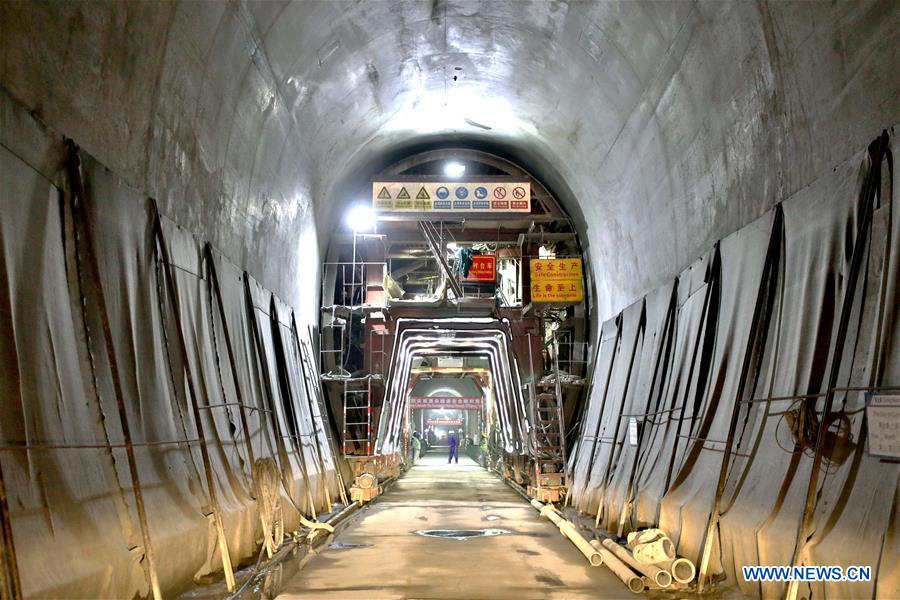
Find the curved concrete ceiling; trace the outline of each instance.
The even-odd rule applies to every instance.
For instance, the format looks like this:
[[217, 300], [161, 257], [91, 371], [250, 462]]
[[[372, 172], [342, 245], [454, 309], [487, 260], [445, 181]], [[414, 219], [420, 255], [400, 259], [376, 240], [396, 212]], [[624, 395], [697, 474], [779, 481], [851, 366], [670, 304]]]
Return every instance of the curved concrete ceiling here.
[[586, 233], [598, 296], [598, 317], [605, 318], [686, 265], [701, 251], [833, 168], [887, 126], [900, 121], [900, 80], [897, 76], [900, 3], [598, 2], [433, 0], [428, 2], [358, 2], [0, 3], [3, 88], [58, 131], [67, 135], [132, 184], [159, 199], [162, 211], [214, 243], [268, 286], [311, 315], [316, 301], [301, 282], [319, 271], [308, 250], [324, 244], [345, 203], [353, 199], [369, 175], [410, 149], [434, 143], [474, 144], [514, 158], [549, 185]]

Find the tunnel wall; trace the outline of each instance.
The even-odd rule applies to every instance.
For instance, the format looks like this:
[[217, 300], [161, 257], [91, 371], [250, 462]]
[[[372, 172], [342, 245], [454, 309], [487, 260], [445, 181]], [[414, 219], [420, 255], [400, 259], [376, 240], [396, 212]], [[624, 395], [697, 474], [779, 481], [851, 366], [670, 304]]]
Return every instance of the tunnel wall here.
[[[13, 96], [58, 131], [74, 139], [127, 182], [157, 199], [164, 214], [207, 239], [310, 319], [318, 301], [301, 283], [317, 278], [319, 260], [309, 260], [313, 247], [321, 247], [348, 203], [360, 200], [341, 184], [350, 178], [365, 182], [377, 157], [420, 138], [486, 140], [515, 150], [510, 156], [551, 187], [575, 220], [590, 251], [598, 317], [604, 321], [684, 269], [709, 246], [828, 173], [885, 126], [900, 121], [900, 79], [893, 75], [900, 46], [900, 4], [891, 1], [825, 2], [569, 2], [478, 0], [387, 2], [246, 2], [103, 3], [71, 1], [0, 3], [0, 83]], [[456, 65], [462, 68], [458, 82], [450, 79]]]
[[[871, 565], [872, 583], [816, 584], [803, 597], [890, 598], [900, 596], [900, 562], [897, 519], [900, 464], [869, 455], [866, 447], [865, 390], [900, 391], [900, 189], [890, 186], [890, 156], [881, 163], [881, 187], [870, 220], [864, 218], [866, 180], [872, 170], [871, 157], [861, 150], [829, 174], [718, 243], [674, 279], [604, 323], [590, 399], [573, 460], [572, 503], [609, 531], [622, 534], [647, 526], [659, 526], [671, 536], [680, 553], [699, 564], [707, 542], [711, 573], [753, 596], [780, 597], [782, 584], [744, 582], [741, 565], [791, 565], [813, 470], [818, 469], [814, 500], [808, 511], [811, 521], [798, 552], [798, 565]], [[629, 438], [629, 418], [642, 422], [635, 446]], [[823, 420], [828, 424], [818, 455], [815, 439]], [[833, 390], [833, 404], [827, 420], [824, 414], [827, 391]]]
[[[485, 2], [362, 2], [180, 2], [174, 3], [0, 2], [0, 70], [4, 183], [0, 224], [4, 231], [3, 392], [16, 400], [3, 418], [16, 436], [24, 432], [22, 406], [41, 408], [29, 426], [76, 409], [95, 387], [87, 357], [71, 276], [58, 247], [37, 265], [27, 235], [71, 245], [71, 239], [52, 235], [66, 224], [51, 208], [53, 188], [63, 189], [61, 133], [75, 139], [133, 199], [132, 230], [109, 235], [120, 244], [104, 265], [112, 289], [152, 310], [154, 292], [108, 274], [148, 258], [146, 196], [155, 198], [173, 243], [181, 227], [217, 247], [222, 271], [253, 273], [257, 306], [268, 311], [267, 288], [295, 310], [301, 324], [316, 320], [319, 249], [347, 201], [338, 184], [384, 151], [423, 134], [490, 138], [515, 150], [515, 157], [561, 195], [589, 247], [599, 317], [605, 320], [589, 420], [603, 425], [603, 437], [623, 436], [612, 411], [647, 412], [646, 401], [674, 408], [684, 395], [702, 400], [683, 427], [696, 428], [729, 407], [710, 408], [710, 385], [698, 386], [701, 373], [716, 372], [719, 386], [733, 385], [735, 347], [704, 353], [709, 364], [691, 369], [699, 335], [705, 349], [756, 329], [747, 320], [745, 298], [723, 296], [711, 317], [705, 275], [717, 263], [723, 295], [736, 273], [758, 274], [762, 241], [740, 227], [768, 226], [773, 203], [848, 183], [858, 162], [844, 162], [880, 128], [900, 119], [897, 70], [898, 2], [779, 3]], [[118, 563], [88, 560], [74, 548], [108, 531], [68, 522], [45, 509], [40, 494], [67, 471], [38, 454], [4, 450], [2, 462], [15, 461], [22, 492], [13, 516], [27, 529], [28, 563], [39, 560], [40, 536], [52, 532], [84, 578], [85, 591], [124, 596], [144, 580], [133, 565], [110, 571], [103, 564], [126, 565], [125, 548], [136, 548], [132, 513], [129, 539], [102, 546]], [[670, 488], [708, 494], [710, 449], [686, 453], [676, 428], [656, 426], [653, 442], [663, 453], [642, 452], [640, 489], [629, 526], [666, 519], [688, 553], [696, 553], [703, 514], [678, 519], [680, 502]], [[605, 443], [580, 460], [575, 484], [589, 490], [580, 506], [612, 516], [625, 502], [627, 461]], [[723, 515], [719, 545], [745, 550], [786, 547], [740, 534], [751, 518], [763, 519], [767, 536], [792, 517], [806, 459], [785, 465], [786, 499], [773, 509], [769, 496], [759, 499], [766, 517]], [[99, 522], [127, 513], [128, 492], [104, 496], [127, 481], [120, 450], [78, 481]], [[489, 131], [443, 120], [446, 109], [434, 102], [449, 85], [445, 71], [458, 63], [466, 69], [454, 97], [477, 107], [467, 116], [494, 127]], [[171, 521], [198, 534], [187, 537], [192, 572], [171, 570], [165, 581], [181, 581], [198, 571], [211, 546], [196, 547], [207, 531], [194, 496], [188, 516]], [[822, 357], [814, 352], [816, 367], [771, 382], [788, 395], [820, 387]], [[133, 334], [149, 354], [131, 360], [150, 362], [140, 376], [157, 380], [168, 368], [156, 337]], [[115, 423], [87, 407], [65, 423], [86, 423], [65, 433], [75, 441]], [[816, 335], [815, 314], [783, 303], [797, 339]], [[234, 336], [250, 336], [241, 289], [230, 294]], [[25, 348], [20, 339], [52, 346], [51, 359], [6, 362]], [[27, 584], [51, 594], [63, 573], [28, 572]], [[139, 414], [163, 434], [179, 423], [173, 408], [165, 418], [148, 409]], [[277, 372], [278, 362], [268, 357], [246, 382], [255, 399], [264, 394], [262, 364]], [[710, 244], [740, 229], [748, 244], [746, 253]], [[803, 222], [818, 223], [827, 206], [785, 224], [786, 235], [799, 235]], [[681, 477], [657, 475], [672, 461], [695, 465]], [[95, 210], [126, 202], [112, 193], [95, 198]], [[122, 335], [141, 330], [122, 308]], [[871, 471], [879, 486], [897, 482], [880, 467]], [[839, 260], [816, 262], [838, 282]], [[673, 341], [660, 349], [651, 343], [654, 327]], [[68, 379], [55, 386], [45, 369], [58, 369]], [[54, 363], [62, 348], [70, 348], [65, 370]], [[73, 474], [91, 464], [66, 458]], [[164, 512], [150, 518], [155, 527], [168, 527]], [[869, 465], [858, 449], [853, 460]], [[881, 546], [896, 549], [896, 537]], [[188, 251], [183, 264], [196, 265]]]
[[[600, 43], [599, 66], [616, 73], [619, 90], [636, 88], [613, 139], [598, 135], [589, 116], [579, 117], [571, 154], [559, 169], [584, 214], [598, 289], [598, 312], [603, 321], [681, 272], [716, 241], [754, 221], [778, 203], [825, 177], [884, 128], [900, 121], [900, 80], [893, 73], [900, 58], [900, 5], [894, 2], [848, 2], [739, 2], [653, 3], [652, 34], [631, 30], [639, 18], [611, 5], [600, 29], [615, 41]], [[582, 44], [594, 38], [583, 34]]]
[[5, 93], [25, 106], [34, 117], [61, 134], [76, 140], [80, 146], [132, 187], [156, 199], [161, 212], [185, 228], [212, 242], [224, 255], [290, 304], [304, 322], [317, 318], [318, 295], [304, 283], [318, 279], [320, 245], [324, 242], [317, 231], [315, 176], [309, 159], [317, 150], [306, 131], [300, 132], [297, 114], [260, 46], [259, 33], [244, 2], [76, 2], [5, 2], [0, 5], [0, 81]]
[[315, 358], [298, 354], [310, 348], [310, 321], [296, 319], [288, 306], [200, 238], [161, 215], [155, 228], [156, 204], [82, 151], [84, 196], [74, 200], [72, 180], [63, 168], [66, 152], [63, 137], [43, 127], [16, 103], [4, 96], [0, 100], [0, 340], [0, 466], [22, 587], [25, 597], [147, 597], [150, 591], [142, 523], [136, 502], [139, 493], [146, 509], [146, 527], [164, 597], [223, 570], [207, 476], [212, 477], [230, 558], [235, 565], [255, 560], [264, 527], [291, 530], [339, 497], [338, 458], [316, 389]]

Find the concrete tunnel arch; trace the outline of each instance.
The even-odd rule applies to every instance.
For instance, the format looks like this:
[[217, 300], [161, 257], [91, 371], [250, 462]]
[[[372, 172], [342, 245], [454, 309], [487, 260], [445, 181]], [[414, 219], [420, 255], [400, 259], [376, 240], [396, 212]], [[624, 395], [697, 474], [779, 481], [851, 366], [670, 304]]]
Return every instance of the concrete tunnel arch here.
[[[834, 582], [812, 582], [803, 594], [898, 596], [896, 463], [868, 453], [861, 388], [884, 394], [899, 386], [896, 189], [887, 184], [899, 113], [900, 3], [564, 2], [481, 0], [418, 2], [236, 2], [1, 2], [0, 11], [0, 394], [2, 398], [0, 469], [10, 509], [1, 540], [17, 551], [18, 569], [3, 561], [4, 582], [29, 596], [143, 596], [178, 593], [198, 578], [223, 576], [225, 553], [237, 564], [256, 559], [261, 511], [252, 466], [265, 458], [282, 522], [291, 530], [339, 495], [341, 459], [324, 434], [328, 416], [307, 354], [318, 318], [318, 280], [329, 237], [361, 180], [407, 154], [454, 144], [475, 147], [512, 159], [546, 183], [583, 228], [596, 288], [596, 385], [583, 414], [591, 449], [574, 457], [572, 503], [610, 533], [657, 524], [677, 534], [680, 554], [711, 557], [709, 571], [751, 596], [781, 596], [785, 585], [742, 581], [736, 566], [764, 558], [774, 564], [830, 564], [853, 559], [879, 566], [875, 580], [850, 589]], [[688, 405], [678, 426], [654, 423], [638, 430], [641, 452], [607, 442], [627, 433], [616, 425], [624, 415], [678, 415]], [[851, 424], [819, 437], [782, 419], [777, 441], [767, 417], [769, 407], [809, 425], [845, 409]], [[66, 139], [77, 143], [87, 202], [75, 207]], [[742, 449], [724, 471], [725, 495], [716, 492], [732, 412]], [[221, 442], [205, 461], [191, 434], [200, 423]], [[212, 531], [205, 465], [213, 476], [223, 533]], [[220, 406], [194, 418], [184, 370], [194, 374], [198, 401]], [[871, 277], [849, 287], [856, 246]], [[86, 239], [86, 226], [95, 233], [96, 273], [88, 269]], [[667, 493], [656, 463], [680, 466]], [[108, 363], [119, 360], [120, 405]], [[246, 441], [237, 403], [250, 405]], [[236, 353], [233, 365], [223, 344], [225, 323]], [[775, 442], [802, 447], [795, 463]], [[127, 453], [122, 424], [131, 426], [134, 457]], [[736, 499], [729, 495], [738, 472], [746, 483]], [[753, 320], [752, 304], [758, 297], [767, 319]], [[296, 436], [287, 421], [286, 401], [299, 421]], [[144, 493], [146, 520], [138, 517], [137, 494]], [[861, 317], [841, 326], [842, 307]], [[739, 388], [744, 371], [757, 388]], [[709, 305], [719, 310], [713, 337]], [[102, 336], [104, 311], [112, 333]]]

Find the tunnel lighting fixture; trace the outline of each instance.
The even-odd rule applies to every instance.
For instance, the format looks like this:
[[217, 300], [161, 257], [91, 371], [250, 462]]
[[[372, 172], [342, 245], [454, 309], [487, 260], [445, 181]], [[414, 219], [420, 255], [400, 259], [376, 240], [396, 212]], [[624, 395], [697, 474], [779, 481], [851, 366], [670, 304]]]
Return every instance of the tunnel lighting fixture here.
[[352, 207], [346, 216], [346, 224], [355, 232], [365, 232], [370, 231], [374, 228], [375, 222], [375, 214], [372, 208], [365, 205], [359, 204]]
[[466, 170], [466, 166], [462, 163], [456, 161], [452, 161], [447, 163], [444, 167], [444, 172], [447, 177], [456, 179], [460, 177], [464, 174]]

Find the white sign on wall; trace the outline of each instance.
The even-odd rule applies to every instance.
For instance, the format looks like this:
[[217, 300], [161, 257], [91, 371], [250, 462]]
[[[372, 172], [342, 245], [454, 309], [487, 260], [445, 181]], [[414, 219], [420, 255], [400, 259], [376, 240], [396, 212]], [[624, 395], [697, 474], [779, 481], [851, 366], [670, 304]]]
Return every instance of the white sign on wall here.
[[866, 394], [866, 407], [868, 423], [868, 451], [870, 455], [888, 458], [900, 459], [900, 394]]
[[464, 361], [463, 357], [437, 357], [437, 363], [439, 368], [462, 368], [464, 365]]
[[630, 446], [638, 446], [638, 433], [639, 431], [637, 418], [633, 417], [629, 417], [629, 425], [628, 429], [629, 441]]

